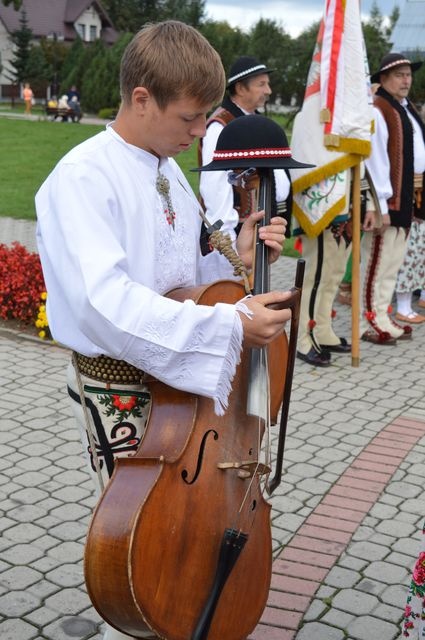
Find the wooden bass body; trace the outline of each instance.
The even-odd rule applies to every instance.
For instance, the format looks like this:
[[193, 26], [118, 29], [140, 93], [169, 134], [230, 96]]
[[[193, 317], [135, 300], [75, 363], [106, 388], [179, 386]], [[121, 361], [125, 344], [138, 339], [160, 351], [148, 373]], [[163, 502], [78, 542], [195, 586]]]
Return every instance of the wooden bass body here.
[[[258, 623], [266, 604], [271, 580], [272, 552], [270, 514], [270, 504], [264, 499], [256, 469], [263, 425], [259, 428], [259, 418], [246, 414], [249, 350], [245, 349], [235, 377], [227, 411], [223, 417], [216, 416], [210, 399], [179, 391], [152, 379], [149, 384], [152, 399], [150, 416], [144, 437], [135, 457], [117, 459], [113, 475], [95, 510], [87, 538], [85, 561], [86, 584], [92, 603], [104, 620], [120, 631], [136, 638], [150, 637], [147, 631], [167, 640], [245, 640]], [[224, 531], [230, 529], [247, 535], [246, 543], [225, 581], [208, 624], [199, 631], [199, 623], [214, 589]], [[234, 303], [245, 295], [242, 285], [232, 281], [224, 281], [192, 290], [176, 290], [169, 295], [178, 301], [190, 297], [200, 304], [212, 305], [218, 302]], [[287, 353], [287, 337], [283, 335], [269, 346], [271, 360], [278, 369], [279, 387], [283, 386]]]

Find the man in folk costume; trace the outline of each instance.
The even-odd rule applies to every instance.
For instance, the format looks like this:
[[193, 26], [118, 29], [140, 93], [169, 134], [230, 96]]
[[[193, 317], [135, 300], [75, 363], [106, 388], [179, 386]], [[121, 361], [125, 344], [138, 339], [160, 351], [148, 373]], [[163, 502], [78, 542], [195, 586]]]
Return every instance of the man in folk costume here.
[[[362, 248], [363, 291], [362, 296], [363, 310], [360, 329], [363, 340], [385, 345], [395, 344], [397, 339], [411, 338], [412, 326], [399, 324], [391, 316], [391, 303], [399, 271], [404, 259], [409, 231], [414, 216], [423, 220], [425, 215], [425, 205], [421, 196], [423, 186], [425, 166], [425, 129], [419, 115], [407, 96], [412, 82], [412, 73], [421, 66], [422, 62], [412, 62], [400, 53], [389, 53], [383, 57], [379, 70], [371, 76], [372, 81], [381, 83], [374, 97], [375, 131], [372, 137], [372, 153], [366, 164], [378, 197], [382, 216], [382, 226], [376, 230], [373, 212], [367, 212], [365, 222], [368, 232], [363, 235]], [[401, 322], [407, 322], [401, 314]], [[418, 183], [415, 191], [415, 176]]]
[[[218, 138], [224, 127], [236, 118], [250, 114], [259, 113], [257, 109], [263, 109], [272, 93], [269, 74], [275, 71], [251, 56], [241, 56], [232, 65], [227, 83], [227, 92], [221, 104], [208, 118], [206, 135], [199, 142], [199, 165], [205, 165], [211, 161], [216, 147]], [[244, 173], [239, 179], [232, 173], [220, 171], [202, 174], [200, 178], [199, 190], [207, 218], [212, 224], [219, 220], [223, 222], [222, 230], [230, 234], [234, 239], [244, 221], [255, 208], [255, 193], [259, 183], [257, 174]], [[274, 170], [275, 185], [274, 212], [283, 215], [287, 221], [287, 237], [290, 233], [291, 190], [288, 170]]]
[[[370, 151], [370, 134], [372, 117], [371, 98], [367, 83], [367, 73], [358, 1], [332, 0], [326, 3], [325, 14], [320, 26], [308, 78], [303, 106], [295, 119], [291, 143], [295, 153], [317, 165], [313, 170], [291, 171], [294, 194], [293, 214], [297, 222], [293, 234], [302, 234], [302, 252], [306, 267], [301, 305], [297, 352], [298, 358], [313, 366], [325, 367], [331, 364], [331, 352], [343, 354], [350, 352], [351, 346], [346, 338], [336, 335], [332, 326], [335, 314], [333, 305], [351, 250], [351, 171]], [[361, 180], [362, 206], [370, 196], [367, 192], [367, 182]]]
[[[343, 354], [351, 352], [351, 345], [346, 338], [335, 334], [333, 327], [333, 321], [336, 315], [334, 308], [334, 301], [350, 255], [352, 243], [350, 209], [350, 191], [351, 181], [349, 176], [344, 179], [347, 187], [346, 198], [347, 206], [324, 230], [314, 237], [302, 235], [302, 254], [306, 262], [306, 269], [300, 315], [300, 324], [297, 354], [298, 358], [314, 366], [325, 367], [331, 365], [331, 352]], [[366, 183], [362, 180], [362, 200], [366, 197]], [[337, 173], [335, 179], [340, 178]], [[297, 229], [294, 234], [299, 235]]]
[[[172, 388], [210, 398], [218, 416], [225, 412], [242, 346], [259, 346], [280, 335], [291, 311], [268, 309], [267, 305], [286, 300], [290, 295], [279, 291], [250, 297], [235, 304], [198, 305], [169, 298], [165, 293], [177, 287], [191, 287], [218, 279], [211, 258], [234, 280], [234, 266], [216, 251], [202, 257], [199, 242], [202, 221], [198, 201], [173, 157], [190, 146], [197, 137], [205, 134], [206, 116], [223, 95], [226, 78], [218, 54], [197, 30], [174, 20], [145, 26], [128, 45], [121, 60], [120, 85], [122, 101], [116, 120], [104, 130], [70, 151], [53, 170], [36, 194], [38, 246], [48, 292], [47, 311], [53, 337], [74, 352], [68, 371], [68, 390], [91, 471], [97, 472], [100, 488], [109, 482], [116, 458], [134, 456], [143, 438], [150, 405], [149, 391], [143, 383], [144, 371]], [[248, 269], [252, 266], [255, 229], [264, 212], [255, 212], [246, 220], [237, 239], [235, 256]], [[269, 262], [279, 259], [284, 242], [285, 222], [276, 216], [258, 232], [269, 249]], [[107, 625], [105, 640], [119, 640], [132, 637]], [[158, 635], [148, 629], [137, 637], [154, 638]]]

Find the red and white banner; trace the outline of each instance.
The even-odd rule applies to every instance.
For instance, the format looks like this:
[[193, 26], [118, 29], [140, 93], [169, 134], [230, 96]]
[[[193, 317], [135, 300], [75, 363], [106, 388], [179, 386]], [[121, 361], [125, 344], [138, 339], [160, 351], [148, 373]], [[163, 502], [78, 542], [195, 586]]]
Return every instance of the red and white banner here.
[[347, 212], [349, 203], [350, 169], [370, 154], [370, 142], [373, 114], [368, 65], [361, 24], [359, 0], [326, 0], [324, 16], [321, 22], [308, 78], [303, 106], [295, 119], [291, 142], [293, 156], [315, 165], [314, 169], [291, 170], [294, 193], [294, 213], [303, 231], [311, 237], [317, 236], [337, 217]]

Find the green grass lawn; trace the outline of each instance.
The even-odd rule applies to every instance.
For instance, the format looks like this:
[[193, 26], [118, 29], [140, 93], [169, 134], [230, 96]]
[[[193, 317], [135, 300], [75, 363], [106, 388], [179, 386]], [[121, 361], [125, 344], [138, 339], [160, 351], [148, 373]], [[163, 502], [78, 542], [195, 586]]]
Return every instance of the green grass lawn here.
[[44, 121], [18, 120], [0, 117], [0, 139], [1, 143], [0, 164], [0, 215], [22, 219], [35, 219], [34, 196], [39, 187], [61, 157], [73, 147], [102, 129], [100, 126]]
[[[0, 216], [34, 220], [35, 216], [34, 197], [37, 190], [62, 156], [77, 144], [103, 130], [104, 126], [44, 121], [23, 120], [0, 117], [0, 139], [1, 143], [0, 162]], [[198, 173], [189, 170], [197, 166], [197, 147], [196, 142], [190, 150], [180, 154], [176, 159], [186, 176], [194, 191], [198, 192]], [[285, 125], [283, 117], [276, 117], [280, 124]]]
[[[0, 215], [22, 219], [35, 219], [34, 196], [37, 190], [61, 157], [72, 148], [103, 129], [103, 125], [86, 125], [70, 123], [42, 121], [18, 120], [0, 117], [0, 139], [1, 143], [0, 164]], [[194, 190], [198, 190], [198, 175], [189, 170], [197, 166], [196, 144], [189, 150], [176, 158]]]

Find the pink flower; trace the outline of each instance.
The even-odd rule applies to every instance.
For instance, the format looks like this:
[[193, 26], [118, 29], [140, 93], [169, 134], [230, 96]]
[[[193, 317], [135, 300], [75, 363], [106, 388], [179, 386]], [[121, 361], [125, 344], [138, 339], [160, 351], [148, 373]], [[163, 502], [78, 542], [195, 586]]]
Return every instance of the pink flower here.
[[413, 572], [413, 580], [416, 585], [423, 585], [425, 582], [425, 552], [421, 552], [416, 562]]

